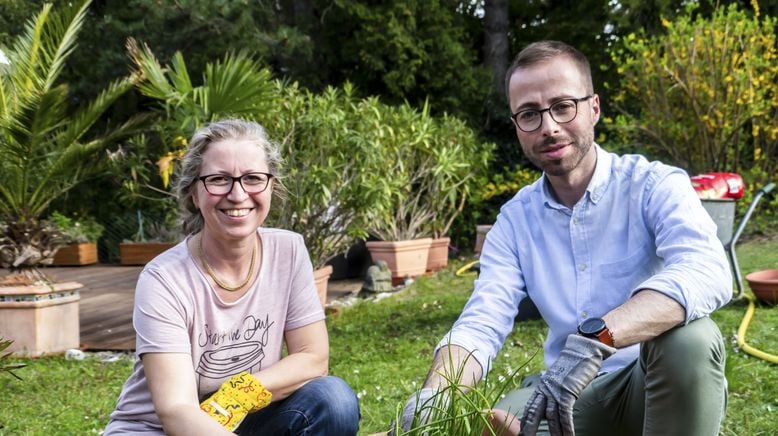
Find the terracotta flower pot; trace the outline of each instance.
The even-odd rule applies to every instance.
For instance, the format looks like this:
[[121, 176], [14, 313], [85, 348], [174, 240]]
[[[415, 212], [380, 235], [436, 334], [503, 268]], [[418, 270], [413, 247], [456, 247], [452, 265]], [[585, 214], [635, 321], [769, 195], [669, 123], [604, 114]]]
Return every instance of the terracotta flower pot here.
[[326, 306], [327, 296], [327, 291], [328, 281], [333, 271], [333, 266], [327, 265], [314, 271], [314, 278], [318, 293], [322, 306]]
[[53, 260], [52, 265], [59, 266], [76, 266], [87, 265], [97, 263], [97, 245], [94, 243], [78, 243], [66, 245], [57, 250]]
[[755, 296], [762, 301], [773, 305], [778, 304], [778, 269], [774, 269], [772, 270], [767, 270], [750, 273], [745, 277]]
[[78, 348], [80, 339], [79, 310], [79, 289], [84, 286], [76, 281], [46, 285], [0, 286], [0, 336], [14, 341], [7, 350], [18, 356], [37, 357], [45, 354], [60, 353], [71, 348]]
[[450, 237], [443, 237], [441, 238], [433, 239], [429, 251], [426, 270], [429, 272], [435, 272], [444, 269], [448, 263], [448, 248], [450, 241]]
[[432, 240], [431, 238], [423, 238], [419, 239], [398, 241], [371, 241], [366, 243], [367, 248], [370, 252], [373, 263], [383, 260], [387, 263], [392, 275], [392, 284], [395, 286], [403, 283], [406, 277], [413, 278], [424, 274], [427, 267], [427, 261]]

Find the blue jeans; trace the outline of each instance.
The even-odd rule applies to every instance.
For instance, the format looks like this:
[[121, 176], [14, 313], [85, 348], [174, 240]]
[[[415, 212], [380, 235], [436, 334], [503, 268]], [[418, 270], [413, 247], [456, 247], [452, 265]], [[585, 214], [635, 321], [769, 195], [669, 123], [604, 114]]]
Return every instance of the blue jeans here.
[[312, 380], [285, 399], [274, 403], [259, 411], [248, 415], [235, 432], [240, 435], [344, 435], [356, 435], [359, 427], [360, 414], [356, 395], [346, 382], [334, 376], [327, 376]]

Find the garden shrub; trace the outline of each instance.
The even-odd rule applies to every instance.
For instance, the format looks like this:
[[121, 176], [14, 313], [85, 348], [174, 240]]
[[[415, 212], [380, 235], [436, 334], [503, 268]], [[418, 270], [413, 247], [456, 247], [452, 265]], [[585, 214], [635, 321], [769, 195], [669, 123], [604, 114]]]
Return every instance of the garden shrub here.
[[[613, 104], [619, 112], [615, 119], [605, 118], [621, 134], [627, 150], [636, 150], [684, 168], [692, 175], [713, 171], [741, 172], [747, 182], [749, 196], [775, 176], [778, 165], [778, 71], [774, 17], [760, 18], [757, 9], [753, 16], [734, 5], [717, 8], [710, 18], [694, 18], [695, 5], [691, 4], [684, 15], [671, 22], [663, 19], [666, 34], [649, 37], [641, 33], [628, 35], [612, 53], [621, 80], [619, 88], [613, 97]], [[774, 200], [767, 211], [761, 211], [762, 216], [775, 216], [776, 204]], [[748, 197], [738, 203], [741, 216], [748, 204]]]

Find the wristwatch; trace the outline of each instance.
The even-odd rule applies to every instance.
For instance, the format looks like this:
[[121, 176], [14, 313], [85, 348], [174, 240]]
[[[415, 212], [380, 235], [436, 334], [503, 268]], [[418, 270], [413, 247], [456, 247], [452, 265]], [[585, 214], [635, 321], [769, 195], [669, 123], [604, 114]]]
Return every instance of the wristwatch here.
[[614, 348], [613, 335], [606, 325], [604, 320], [601, 318], [589, 318], [580, 323], [578, 327], [578, 334], [585, 337], [596, 339], [602, 343]]

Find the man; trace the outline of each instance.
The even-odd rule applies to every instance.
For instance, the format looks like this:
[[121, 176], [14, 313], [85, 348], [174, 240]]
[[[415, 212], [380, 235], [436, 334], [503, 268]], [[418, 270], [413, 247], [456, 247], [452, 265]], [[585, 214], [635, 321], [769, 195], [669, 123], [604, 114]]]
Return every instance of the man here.
[[481, 272], [472, 295], [458, 320], [436, 349], [434, 361], [423, 390], [408, 399], [402, 425], [409, 428], [415, 410], [446, 385], [451, 374], [461, 374], [460, 383], [468, 386], [480, 381], [511, 330], [520, 300], [530, 296], [550, 328], [544, 346], [546, 370], [533, 386], [512, 392], [497, 405], [498, 415], [514, 419], [511, 429], [515, 433], [520, 415], [522, 434], [550, 431], [554, 435], [717, 435], [726, 405], [725, 350], [720, 331], [708, 315], [730, 299], [732, 281], [723, 247], [716, 236], [716, 227], [700, 203], [684, 171], [636, 155], [620, 156], [608, 153], [594, 142], [594, 128], [600, 117], [600, 101], [593, 88], [588, 60], [577, 50], [561, 42], [545, 41], [529, 45], [517, 56], [506, 77], [512, 118], [524, 155], [544, 172], [541, 178], [506, 203], [486, 239], [480, 260]]

